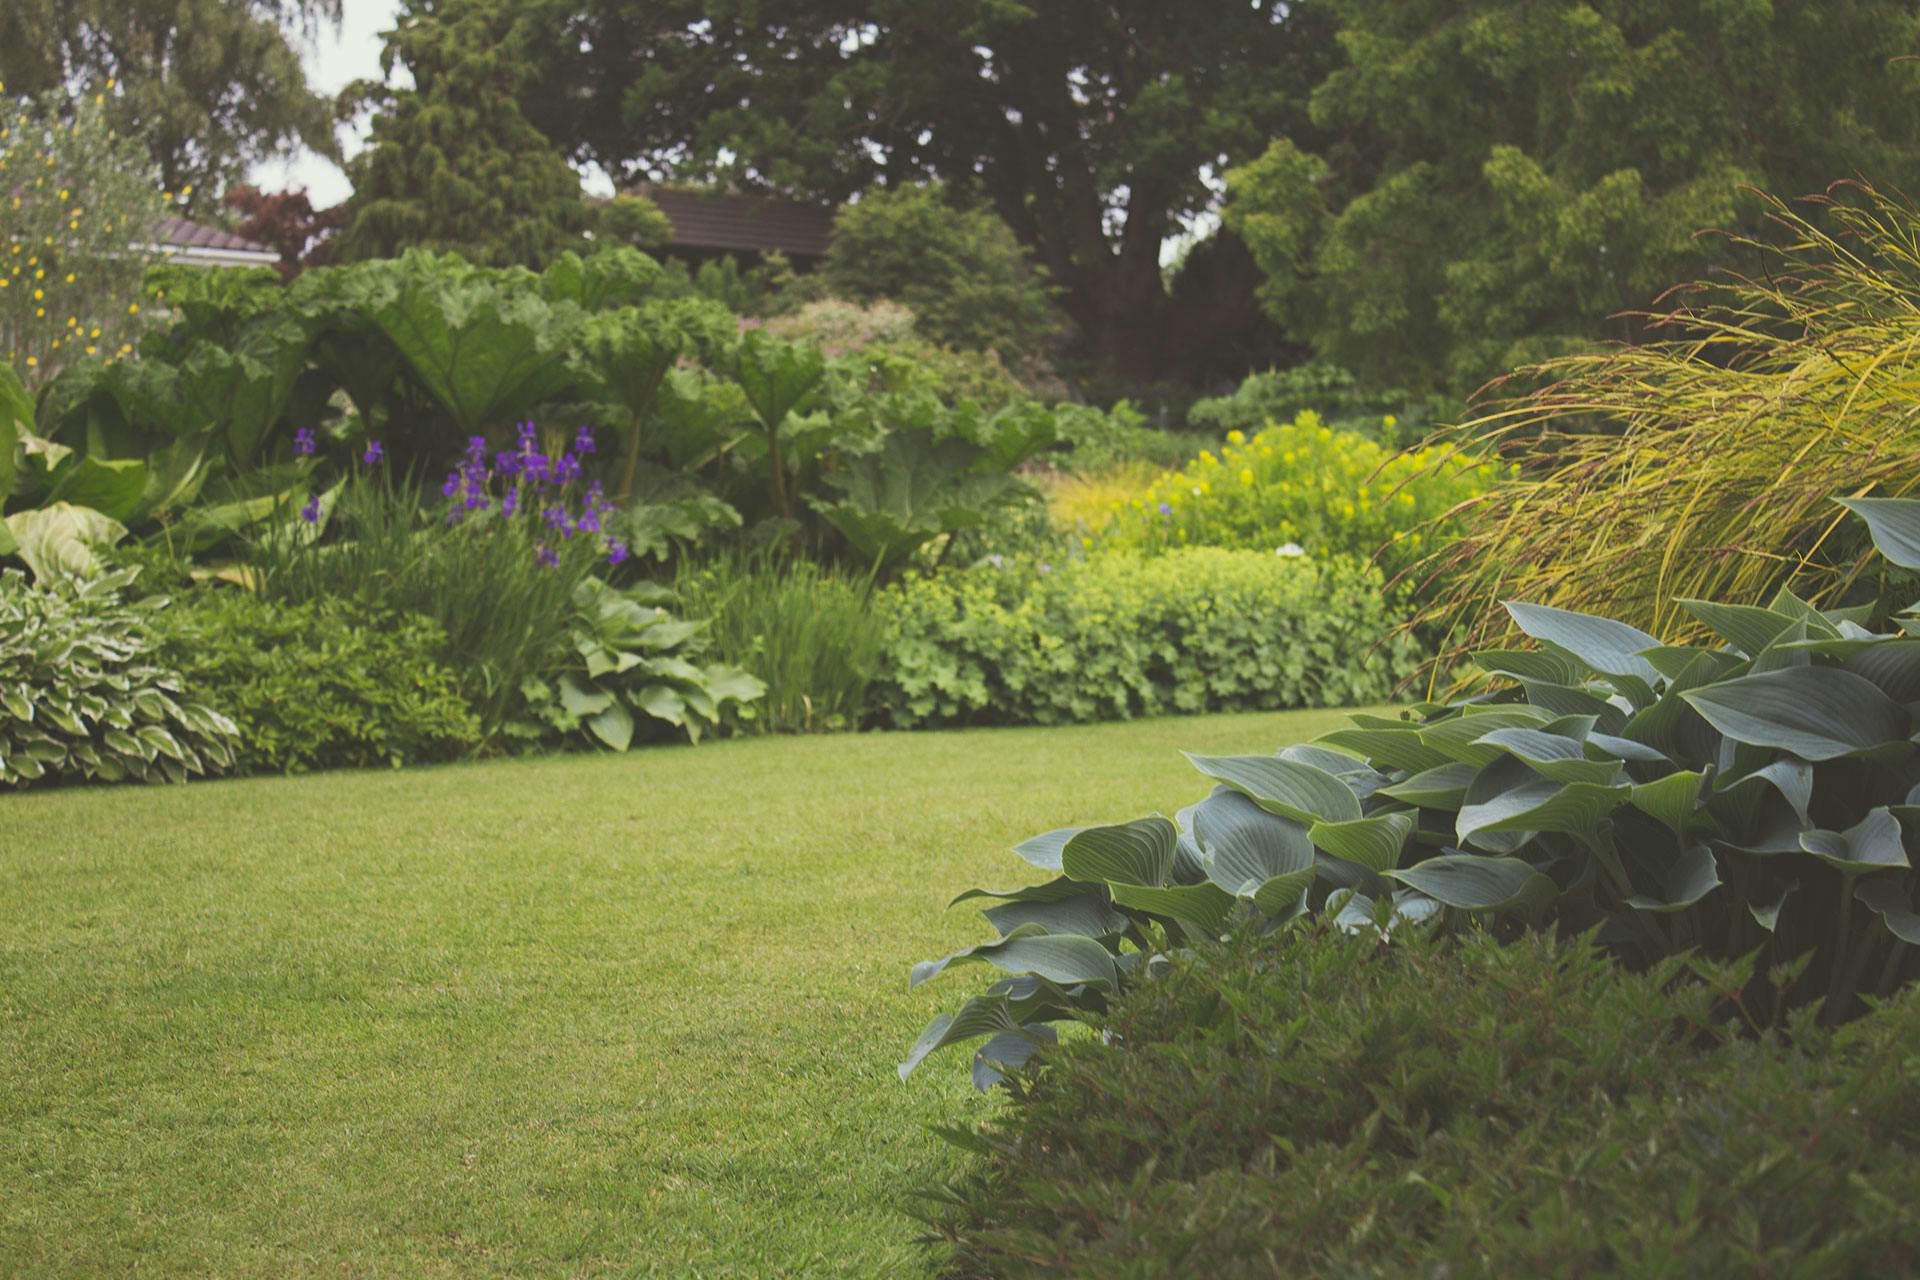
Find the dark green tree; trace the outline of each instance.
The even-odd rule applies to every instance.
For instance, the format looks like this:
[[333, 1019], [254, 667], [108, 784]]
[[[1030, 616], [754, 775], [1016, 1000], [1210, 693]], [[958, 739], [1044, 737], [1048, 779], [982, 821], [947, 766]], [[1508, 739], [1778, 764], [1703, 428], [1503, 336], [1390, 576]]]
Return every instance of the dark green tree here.
[[340, 0], [7, 0], [0, 4], [0, 79], [13, 94], [92, 90], [114, 83], [107, 100], [108, 118], [117, 130], [145, 141], [169, 192], [186, 194], [192, 209], [216, 208], [221, 192], [253, 163], [304, 145], [328, 157], [337, 155], [332, 104], [309, 88], [293, 35], [340, 19]]
[[[951, 0], [525, 0], [537, 20], [539, 73], [526, 104], [530, 118], [577, 159], [598, 161], [619, 179], [705, 178], [835, 203], [878, 183], [896, 187], [936, 178], [998, 213], [1062, 292], [1060, 302], [1090, 349], [1140, 380], [1183, 377], [1194, 356], [1218, 346], [1220, 315], [1244, 316], [1203, 293], [1176, 300], [1161, 279], [1161, 246], [1185, 219], [1213, 206], [1207, 175], [1255, 157], [1274, 135], [1312, 136], [1306, 97], [1338, 56], [1316, 3], [1264, 0]], [[1251, 298], [1251, 273], [1232, 283]]]
[[422, 0], [403, 10], [396, 28], [387, 34], [381, 62], [390, 79], [396, 63], [412, 73], [411, 89], [361, 83], [348, 92], [376, 105], [369, 144], [348, 166], [354, 189], [336, 251], [341, 261], [395, 256], [409, 247], [456, 253], [479, 265], [542, 267], [563, 251], [585, 248], [584, 234], [594, 222], [578, 173], [526, 117], [517, 104], [539, 72], [527, 57], [529, 30], [539, 20], [517, 4], [438, 5]]
[[1324, 0], [1348, 59], [1315, 90], [1310, 106], [1319, 136], [1285, 136], [1257, 161], [1232, 172], [1225, 221], [1249, 243], [1267, 280], [1262, 297], [1281, 326], [1326, 358], [1377, 382], [1466, 390], [1511, 367], [1609, 338], [1634, 339], [1644, 321], [1622, 312], [1646, 308], [1667, 288], [1732, 260], [1723, 238], [1697, 236], [1702, 228], [1757, 231], [1763, 207], [1743, 186], [1796, 196], [1857, 175], [1908, 188], [1920, 174], [1920, 68], [1906, 59], [1920, 50], [1920, 5], [1911, 0], [1825, 0], [1818, 4], [1730, 4], [1704, 0]]
[[833, 243], [821, 270], [830, 292], [862, 303], [891, 298], [913, 309], [918, 333], [933, 341], [972, 350], [994, 350], [1010, 362], [1036, 354], [1059, 329], [1061, 318], [1052, 305], [1046, 284], [1032, 269], [1026, 252], [1002, 220], [987, 209], [954, 206], [938, 184], [871, 190], [837, 215]]

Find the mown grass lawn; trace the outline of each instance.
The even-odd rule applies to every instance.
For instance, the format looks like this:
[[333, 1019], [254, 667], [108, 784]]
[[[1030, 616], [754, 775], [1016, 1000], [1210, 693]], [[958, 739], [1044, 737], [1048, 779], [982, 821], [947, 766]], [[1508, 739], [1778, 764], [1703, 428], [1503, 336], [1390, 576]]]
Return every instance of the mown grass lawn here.
[[956, 1050], [901, 1085], [893, 1067], [928, 1016], [980, 985], [975, 972], [908, 993], [907, 965], [981, 937], [978, 915], [939, 910], [959, 889], [1031, 878], [1006, 846], [1048, 827], [1173, 810], [1206, 790], [1176, 751], [1263, 752], [1332, 726], [1338, 713], [1286, 713], [1056, 729], [766, 740], [407, 771], [0, 796], [0, 1274], [30, 1276], [916, 1276], [929, 1268], [897, 1203], [952, 1159], [926, 1127], [980, 1107]]

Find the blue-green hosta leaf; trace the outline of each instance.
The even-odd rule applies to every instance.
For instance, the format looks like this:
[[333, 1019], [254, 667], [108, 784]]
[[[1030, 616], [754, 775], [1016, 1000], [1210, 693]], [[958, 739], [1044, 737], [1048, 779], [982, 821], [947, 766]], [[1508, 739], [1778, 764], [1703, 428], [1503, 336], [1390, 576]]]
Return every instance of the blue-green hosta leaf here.
[[1075, 934], [1097, 940], [1124, 933], [1129, 923], [1126, 917], [1111, 908], [1108, 892], [1103, 888], [1089, 890], [1084, 885], [1075, 885], [1079, 891], [1071, 896], [1050, 900], [1015, 900], [982, 910], [983, 914], [1003, 938], [1025, 925], [1037, 925], [1051, 934]]
[[1666, 871], [1658, 894], [1633, 896], [1627, 899], [1627, 905], [1639, 910], [1660, 913], [1679, 911], [1700, 901], [1721, 884], [1717, 870], [1717, 863], [1712, 851], [1703, 845], [1695, 845], [1682, 852]]
[[949, 909], [963, 902], [978, 899], [992, 899], [1008, 902], [1055, 902], [1090, 892], [1105, 893], [1104, 886], [1094, 886], [1062, 876], [1048, 882], [1002, 891], [976, 888], [959, 894], [948, 903]]
[[1552, 902], [1559, 893], [1553, 881], [1523, 861], [1512, 858], [1449, 854], [1425, 860], [1415, 866], [1387, 871], [1386, 876], [1407, 885], [1445, 905], [1466, 910], [1479, 910], [1536, 912]]
[[1889, 639], [1873, 645], [1847, 659], [1844, 664], [1846, 669], [1868, 680], [1894, 701], [1904, 704], [1920, 700], [1920, 639]]
[[1488, 733], [1501, 728], [1537, 728], [1563, 714], [1527, 705], [1493, 707], [1474, 714], [1465, 714], [1437, 721], [1422, 727], [1420, 734], [1422, 743], [1446, 758], [1483, 768], [1501, 758], [1503, 751], [1497, 746], [1483, 744], [1479, 741]]
[[572, 674], [563, 674], [559, 680], [559, 699], [564, 709], [574, 717], [584, 718], [598, 714], [614, 704], [615, 700], [611, 694], [595, 689], [585, 688]]
[[1445, 810], [1457, 810], [1463, 802], [1467, 789], [1479, 771], [1475, 766], [1460, 762], [1450, 762], [1440, 766], [1419, 772], [1401, 782], [1380, 789], [1377, 794], [1423, 807]]
[[1023, 1030], [1010, 1009], [1007, 997], [1003, 994], [976, 997], [970, 1000], [954, 1015], [939, 1015], [932, 1019], [911, 1048], [907, 1057], [896, 1067], [900, 1078], [905, 1081], [913, 1070], [932, 1053], [947, 1046], [986, 1036], [1018, 1033]]
[[1920, 569], [1920, 500], [1908, 498], [1836, 498], [1837, 502], [1865, 520], [1876, 547], [1886, 559], [1903, 568]]
[[1636, 808], [1654, 818], [1678, 835], [1684, 835], [1689, 823], [1699, 808], [1708, 775], [1695, 771], [1677, 771], [1659, 779], [1631, 786], [1630, 803]]
[[1058, 1043], [1058, 1035], [1053, 1027], [1042, 1024], [1029, 1024], [1016, 1031], [1004, 1031], [994, 1035], [974, 1054], [972, 1076], [975, 1089], [986, 1092], [1005, 1078], [1000, 1068], [1011, 1069], [1022, 1066], [1043, 1047]]
[[1050, 934], [1037, 925], [1024, 925], [999, 940], [959, 950], [940, 960], [921, 962], [912, 968], [909, 987], [917, 986], [959, 963], [984, 962], [1012, 974], [1033, 974], [1063, 986], [1090, 983], [1115, 987], [1119, 978], [1113, 955], [1099, 942], [1077, 934]]
[[1659, 645], [1658, 639], [1618, 621], [1535, 604], [1508, 602], [1505, 607], [1522, 631], [1534, 639], [1552, 645], [1572, 655], [1600, 675], [1616, 678], [1624, 677], [1639, 684], [1642, 690], [1660, 677], [1658, 671], [1640, 654]]
[[1249, 796], [1264, 810], [1305, 823], [1317, 821], [1347, 821], [1361, 816], [1360, 801], [1348, 784], [1319, 768], [1270, 756], [1217, 757], [1187, 754], [1187, 758], [1199, 772]]
[[1113, 900], [1117, 905], [1169, 918], [1204, 934], [1217, 935], [1222, 929], [1235, 901], [1235, 897], [1210, 882], [1193, 885], [1157, 887], [1144, 885], [1116, 883], [1111, 886]]
[[1820, 761], [1882, 749], [1893, 743], [1904, 745], [1910, 730], [1909, 715], [1868, 680], [1838, 668], [1805, 666], [1750, 675], [1688, 691], [1681, 695], [1716, 729], [1737, 742], [1789, 751], [1807, 760]]
[[1908, 878], [1893, 876], [1870, 876], [1862, 879], [1855, 890], [1855, 897], [1880, 916], [1892, 933], [1907, 944], [1920, 945], [1920, 914], [1913, 909]]
[[1157, 814], [1123, 824], [1083, 828], [1068, 839], [1061, 851], [1061, 868], [1067, 876], [1080, 881], [1155, 886], [1165, 885], [1170, 880], [1179, 831], [1173, 822]]
[[1274, 877], [1304, 871], [1310, 876], [1315, 863], [1314, 847], [1302, 823], [1267, 812], [1242, 793], [1220, 786], [1206, 799], [1183, 812], [1201, 853], [1207, 880], [1231, 894], [1246, 896]]
[[1645, 763], [1670, 763], [1670, 757], [1657, 748], [1630, 738], [1595, 732], [1586, 740], [1592, 745], [1621, 760]]
[[1417, 772], [1436, 767], [1447, 762], [1448, 757], [1421, 743], [1418, 726], [1406, 722], [1391, 729], [1353, 727], [1336, 730], [1321, 736], [1318, 740], [1351, 750], [1388, 767]]
[[1057, 872], [1061, 870], [1061, 854], [1069, 840], [1087, 828], [1077, 827], [1067, 827], [1054, 830], [1032, 837], [1013, 847], [1012, 851], [1038, 868]]
[[1786, 902], [1799, 888], [1797, 881], [1790, 881], [1771, 902], [1756, 902], [1749, 900], [1747, 906], [1750, 914], [1757, 924], [1771, 934], [1776, 931], [1780, 913]]
[[1457, 837], [1464, 842], [1480, 843], [1475, 837], [1516, 832], [1562, 832], [1581, 836], [1593, 831], [1612, 810], [1626, 801], [1631, 791], [1630, 785], [1603, 785], [1588, 783], [1559, 783], [1544, 779], [1501, 790], [1481, 801], [1463, 805], [1456, 822]]
[[1741, 777], [1730, 779], [1723, 776], [1716, 781], [1716, 790], [1735, 794], [1746, 784], [1771, 786], [1791, 807], [1803, 826], [1812, 826], [1810, 811], [1813, 781], [1813, 766], [1805, 761], [1789, 757], [1780, 759]]
[[1395, 866], [1415, 825], [1415, 818], [1406, 811], [1376, 815], [1339, 823], [1318, 823], [1309, 828], [1308, 835], [1314, 845], [1333, 856], [1363, 867], [1376, 874], [1384, 873]]
[[1817, 829], [1800, 833], [1801, 848], [1846, 871], [1859, 872], [1911, 866], [1905, 850], [1900, 823], [1885, 805], [1873, 809], [1858, 823], [1842, 832]]
[[1496, 746], [1520, 760], [1542, 776], [1560, 782], [1613, 783], [1620, 773], [1620, 761], [1590, 759], [1581, 741], [1542, 730], [1514, 728], [1494, 730], [1477, 739], [1479, 743]]
[[1748, 605], [1727, 604], [1683, 598], [1676, 602], [1745, 656], [1752, 657], [1766, 650], [1777, 638], [1797, 621], [1796, 616]]
[[1470, 654], [1470, 660], [1491, 674], [1506, 676], [1513, 679], [1535, 681], [1560, 686], [1576, 686], [1589, 677], [1589, 671], [1581, 663], [1561, 654], [1545, 650], [1490, 650]]
[[1617, 732], [1624, 726], [1628, 713], [1607, 699], [1607, 693], [1597, 688], [1577, 688], [1532, 680], [1521, 680], [1521, 686], [1529, 704], [1553, 716], [1584, 715], [1595, 717], [1597, 726], [1604, 731]]
[[1275, 753], [1282, 759], [1320, 769], [1339, 778], [1363, 801], [1389, 781], [1389, 776], [1372, 767], [1367, 761], [1345, 753], [1310, 744], [1296, 744]]

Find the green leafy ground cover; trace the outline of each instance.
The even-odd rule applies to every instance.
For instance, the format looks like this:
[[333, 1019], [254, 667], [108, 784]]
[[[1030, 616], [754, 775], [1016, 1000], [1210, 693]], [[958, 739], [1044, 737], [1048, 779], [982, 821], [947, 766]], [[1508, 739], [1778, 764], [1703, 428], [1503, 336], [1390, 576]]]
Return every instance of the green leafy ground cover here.
[[678, 750], [144, 788], [55, 790], [0, 798], [0, 1275], [340, 1275], [913, 1276], [929, 1267], [898, 1205], [956, 1159], [927, 1129], [987, 1106], [957, 1073], [927, 1073], [902, 1087], [894, 1062], [946, 993], [906, 990], [897, 957], [951, 951], [978, 932], [971, 912], [936, 912], [957, 890], [1005, 874], [1005, 847], [1037, 830], [1155, 806], [1170, 813], [1203, 790], [1176, 750], [1258, 752], [1335, 727], [1339, 713], [1310, 712], [1149, 721], [1062, 729], [751, 739]]

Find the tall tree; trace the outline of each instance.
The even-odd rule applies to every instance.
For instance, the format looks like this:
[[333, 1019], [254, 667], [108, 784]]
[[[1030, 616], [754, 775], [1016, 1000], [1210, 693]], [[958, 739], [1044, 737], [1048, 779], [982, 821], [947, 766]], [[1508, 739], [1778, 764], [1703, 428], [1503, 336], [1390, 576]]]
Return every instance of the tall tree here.
[[353, 186], [345, 229], [334, 242], [339, 258], [350, 260], [394, 255], [411, 246], [458, 253], [479, 264], [542, 266], [562, 250], [579, 247], [592, 219], [577, 170], [524, 116], [518, 104], [540, 71], [526, 56], [536, 18], [519, 4], [485, 2], [447, 6], [415, 0], [387, 35], [381, 62], [390, 79], [396, 62], [411, 72], [412, 88], [361, 83], [347, 93], [377, 104], [368, 146], [348, 164]]
[[1312, 136], [1306, 97], [1337, 56], [1315, 0], [949, 0], [529, 0], [522, 9], [540, 12], [529, 118], [573, 154], [625, 178], [701, 176], [835, 203], [870, 185], [944, 179], [961, 197], [990, 203], [1063, 291], [1062, 304], [1092, 349], [1142, 380], [1181, 376], [1194, 354], [1214, 346], [1221, 309], [1208, 296], [1170, 297], [1159, 269], [1163, 241], [1215, 201], [1206, 175], [1255, 156], [1277, 134]]
[[1265, 298], [1279, 322], [1326, 357], [1377, 380], [1467, 390], [1507, 368], [1606, 338], [1635, 338], [1638, 322], [1620, 312], [1646, 307], [1664, 290], [1725, 260], [1725, 240], [1695, 235], [1706, 226], [1754, 232], [1764, 212], [1745, 186], [1794, 197], [1856, 175], [1911, 189], [1920, 168], [1920, 4], [1913, 0], [1843, 0], [1782, 4], [1682, 0], [1324, 0], [1348, 59], [1317, 88], [1310, 103], [1320, 138], [1289, 137], [1231, 176], [1226, 221], [1249, 242], [1267, 278]]
[[340, 19], [340, 0], [7, 0], [0, 4], [0, 79], [11, 92], [93, 91], [113, 81], [107, 115], [117, 130], [145, 140], [169, 192], [187, 192], [193, 208], [215, 208], [220, 192], [254, 163], [304, 145], [324, 155], [337, 155], [332, 104], [309, 88], [293, 36]]

